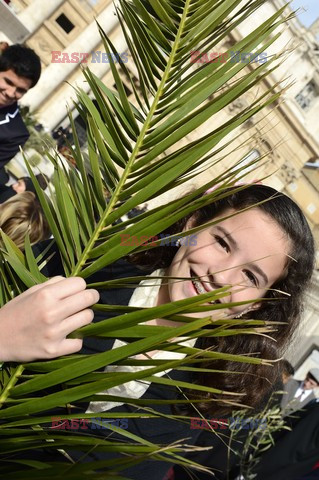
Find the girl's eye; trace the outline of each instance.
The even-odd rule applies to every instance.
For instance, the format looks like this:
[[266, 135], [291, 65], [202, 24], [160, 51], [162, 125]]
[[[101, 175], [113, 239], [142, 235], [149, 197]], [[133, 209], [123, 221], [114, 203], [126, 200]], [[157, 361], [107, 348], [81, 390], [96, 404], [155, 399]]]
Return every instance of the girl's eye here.
[[224, 250], [229, 253], [230, 252], [230, 248], [227, 242], [221, 237], [217, 235], [214, 236], [214, 237], [217, 243], [219, 243]]
[[249, 270], [245, 270], [244, 272], [246, 276], [249, 280], [254, 286], [258, 287], [258, 281], [254, 274], [250, 271]]

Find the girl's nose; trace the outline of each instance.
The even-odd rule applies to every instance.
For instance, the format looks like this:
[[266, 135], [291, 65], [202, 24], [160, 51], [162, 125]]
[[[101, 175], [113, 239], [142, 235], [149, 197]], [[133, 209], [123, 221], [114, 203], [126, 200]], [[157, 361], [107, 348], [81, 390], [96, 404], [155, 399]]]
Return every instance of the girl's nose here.
[[223, 286], [230, 285], [235, 285], [240, 283], [240, 273], [238, 268], [229, 268], [222, 271], [214, 272], [213, 272], [209, 275], [211, 287], [215, 289], [225, 287]]

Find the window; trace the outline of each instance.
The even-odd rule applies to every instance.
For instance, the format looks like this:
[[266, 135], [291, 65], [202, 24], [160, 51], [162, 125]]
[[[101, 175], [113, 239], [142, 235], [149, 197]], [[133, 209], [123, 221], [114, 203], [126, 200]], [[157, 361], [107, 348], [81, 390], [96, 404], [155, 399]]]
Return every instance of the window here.
[[69, 33], [74, 29], [75, 26], [63, 13], [56, 18], [56, 21], [61, 28], [68, 34]]
[[310, 81], [296, 96], [295, 98], [300, 107], [305, 111], [308, 111], [313, 105], [318, 96], [318, 92], [314, 81]]

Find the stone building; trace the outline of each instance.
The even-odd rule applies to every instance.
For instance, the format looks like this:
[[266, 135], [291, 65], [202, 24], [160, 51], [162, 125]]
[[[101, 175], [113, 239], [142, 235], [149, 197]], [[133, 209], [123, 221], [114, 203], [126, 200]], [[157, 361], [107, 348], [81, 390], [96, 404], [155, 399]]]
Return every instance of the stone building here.
[[[317, 38], [319, 19], [310, 29], [306, 29], [295, 17], [282, 26], [283, 34], [264, 54], [269, 61], [275, 52], [291, 49], [289, 54], [279, 58], [279, 67], [254, 91], [248, 93], [230, 105], [217, 117], [220, 124], [253, 102], [258, 94], [271, 86], [276, 90], [281, 86], [290, 86], [284, 93], [280, 101], [256, 115], [241, 127], [227, 157], [208, 171], [214, 176], [222, 171], [225, 165], [241, 159], [246, 163], [259, 157], [267, 160], [259, 169], [248, 174], [248, 178], [260, 178], [273, 174], [266, 182], [279, 190], [286, 192], [302, 207], [318, 240], [319, 229], [319, 124], [317, 120], [319, 112], [319, 45]], [[120, 54], [125, 53], [127, 47], [120, 33], [112, 2], [107, 0], [14, 0], [5, 2], [0, 0], [0, 18], [12, 21], [15, 28], [10, 30], [20, 34], [11, 38], [7, 27], [0, 21], [0, 28], [12, 42], [24, 40], [41, 56], [43, 71], [39, 84], [26, 95], [23, 102], [35, 110], [40, 121], [50, 130], [60, 126], [68, 126], [66, 103], [73, 109], [72, 101], [75, 97], [74, 85], [88, 91], [81, 70], [81, 58], [89, 61], [91, 70], [108, 85], [112, 86], [109, 61], [103, 61], [103, 46], [94, 19], [98, 21], [112, 40]], [[317, 300], [319, 296], [319, 275], [318, 270], [314, 277], [312, 292], [309, 296], [308, 309], [305, 316], [305, 324], [301, 341], [291, 350], [295, 365], [313, 344], [319, 346], [319, 308]], [[259, 24], [284, 5], [284, 0], [269, 0], [227, 39], [226, 43], [220, 46], [220, 52], [224, 52]], [[185, 144], [204, 134], [216, 119], [212, 118], [198, 132], [194, 131], [183, 140]], [[128, 60], [127, 67], [135, 77], [134, 64]], [[75, 120], [81, 137], [81, 119]], [[247, 68], [256, 68], [256, 64], [248, 64]], [[208, 173], [202, 174], [206, 182]]]

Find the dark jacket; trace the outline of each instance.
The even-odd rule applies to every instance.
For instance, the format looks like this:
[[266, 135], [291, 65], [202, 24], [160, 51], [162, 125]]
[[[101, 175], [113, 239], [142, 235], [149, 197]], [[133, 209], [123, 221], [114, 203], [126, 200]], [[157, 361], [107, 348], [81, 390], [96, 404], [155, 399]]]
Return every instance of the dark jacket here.
[[308, 478], [307, 474], [311, 472], [319, 459], [319, 403], [313, 400], [302, 410], [294, 413], [293, 417], [287, 417], [287, 423], [292, 431], [282, 430], [275, 438], [275, 445], [263, 454], [256, 470], [257, 475], [256, 480], [299, 480], [304, 476]]
[[0, 184], [6, 183], [5, 173], [3, 167], [19, 152], [19, 146], [23, 146], [29, 137], [29, 133], [20, 114], [18, 105], [15, 102], [13, 105], [6, 107], [0, 108], [0, 173], [1, 171], [0, 180]]
[[0, 204], [4, 202], [12, 197], [18, 193], [10, 186], [7, 186], [0, 183]]

